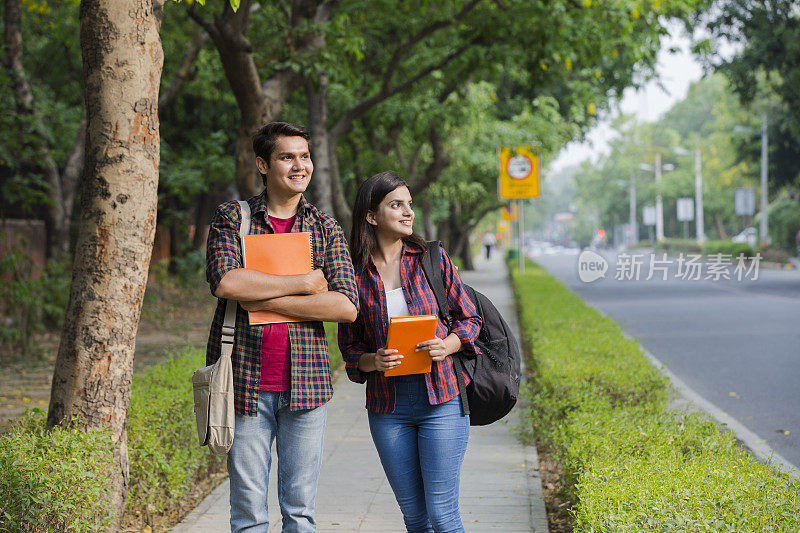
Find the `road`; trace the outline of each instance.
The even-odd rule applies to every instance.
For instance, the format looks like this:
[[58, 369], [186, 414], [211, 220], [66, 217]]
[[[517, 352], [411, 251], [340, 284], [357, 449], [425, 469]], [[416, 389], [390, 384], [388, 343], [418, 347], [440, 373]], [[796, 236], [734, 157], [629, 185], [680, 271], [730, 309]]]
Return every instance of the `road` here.
[[[735, 263], [725, 268], [731, 278], [715, 280], [706, 262], [699, 280], [683, 278], [676, 258], [661, 264], [666, 270], [666, 281], [662, 271], [656, 270], [652, 279], [646, 280], [650, 271], [650, 253], [643, 251], [621, 255], [611, 252], [599, 252], [609, 264], [604, 277], [586, 283], [587, 266], [579, 276], [579, 262], [586, 264], [588, 256], [550, 250], [549, 254], [538, 254], [532, 258], [592, 306], [616, 320], [629, 335], [639, 340], [643, 346], [698, 394], [738, 421], [791, 463], [800, 467], [800, 270], [780, 270], [761, 268], [746, 275], [734, 273]], [[637, 262], [636, 257], [642, 262], [638, 280], [631, 265]]]

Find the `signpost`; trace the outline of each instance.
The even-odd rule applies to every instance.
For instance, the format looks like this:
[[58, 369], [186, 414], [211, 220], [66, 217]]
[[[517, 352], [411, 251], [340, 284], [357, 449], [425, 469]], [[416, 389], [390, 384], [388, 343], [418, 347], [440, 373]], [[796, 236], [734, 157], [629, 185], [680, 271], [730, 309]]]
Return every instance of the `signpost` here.
[[643, 222], [648, 228], [648, 232], [651, 243], [653, 240], [653, 227], [656, 223], [656, 206], [644, 206], [643, 209]]
[[694, 220], [694, 200], [691, 198], [686, 197], [677, 199], [677, 217], [678, 221], [683, 222], [683, 238], [688, 239], [688, 222]]
[[747, 217], [754, 216], [756, 203], [755, 198], [755, 189], [751, 188], [735, 188], [735, 214], [743, 217], [743, 225], [745, 228], [748, 226]]
[[524, 219], [521, 199], [540, 197], [539, 170], [539, 159], [533, 152], [529, 145], [515, 148], [501, 147], [499, 151], [499, 164], [498, 195], [500, 199], [507, 199], [514, 200], [518, 215], [519, 229], [519, 271], [524, 273]]

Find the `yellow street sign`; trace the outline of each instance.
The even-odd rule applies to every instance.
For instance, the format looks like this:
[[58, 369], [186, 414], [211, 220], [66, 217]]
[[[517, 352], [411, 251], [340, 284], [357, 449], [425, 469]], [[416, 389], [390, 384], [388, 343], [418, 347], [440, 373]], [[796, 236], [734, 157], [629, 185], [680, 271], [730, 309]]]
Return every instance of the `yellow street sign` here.
[[505, 220], [501, 220], [497, 222], [497, 228], [499, 232], [505, 231], [509, 229], [509, 222]]
[[533, 198], [540, 196], [539, 179], [539, 159], [528, 146], [513, 148], [501, 147], [499, 155], [499, 173], [498, 194], [501, 199]]

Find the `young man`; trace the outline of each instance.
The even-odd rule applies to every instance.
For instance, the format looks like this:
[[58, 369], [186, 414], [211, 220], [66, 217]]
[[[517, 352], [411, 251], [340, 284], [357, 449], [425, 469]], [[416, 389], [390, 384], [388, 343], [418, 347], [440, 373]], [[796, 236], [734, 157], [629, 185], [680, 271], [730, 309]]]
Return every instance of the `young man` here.
[[[234, 439], [227, 463], [230, 478], [231, 531], [268, 531], [267, 488], [273, 439], [276, 443], [278, 467], [278, 495], [283, 521], [283, 531], [302, 532], [315, 531], [314, 506], [321, 461], [327, 402], [333, 394], [323, 322], [352, 322], [357, 316], [358, 296], [352, 264], [342, 230], [336, 221], [303, 199], [313, 171], [306, 129], [294, 124], [274, 122], [261, 127], [252, 140], [258, 169], [264, 179], [265, 189], [260, 195], [248, 199], [252, 214], [250, 234], [311, 231], [316, 269], [306, 275], [276, 276], [242, 268], [239, 234], [241, 211], [235, 200], [219, 206], [211, 223], [208, 240], [206, 274], [213, 294], [220, 298], [208, 341], [207, 364], [213, 364], [220, 355], [220, 339], [227, 298], [238, 300], [235, 343], [232, 355], [236, 414]], [[272, 310], [311, 321], [250, 327], [246, 310]]]

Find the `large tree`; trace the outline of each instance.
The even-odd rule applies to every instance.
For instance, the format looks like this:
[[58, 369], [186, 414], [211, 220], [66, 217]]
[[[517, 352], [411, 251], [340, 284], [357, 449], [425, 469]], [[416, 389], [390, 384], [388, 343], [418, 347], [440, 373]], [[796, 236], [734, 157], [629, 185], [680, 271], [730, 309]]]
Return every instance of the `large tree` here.
[[121, 516], [128, 485], [128, 461], [126, 423], [131, 389], [135, 338], [144, 294], [155, 227], [159, 156], [158, 94], [163, 57], [159, 33], [161, 5], [158, 0], [140, 0], [125, 3], [112, 0], [83, 0], [80, 9], [80, 30], [87, 123], [86, 158], [81, 200], [80, 221], [70, 298], [54, 373], [47, 425], [77, 425], [109, 428], [115, 447], [115, 462], [113, 504], [118, 521]]
[[[12, 199], [30, 197], [34, 191], [44, 207], [42, 211], [46, 232], [46, 254], [48, 258], [60, 259], [69, 252], [70, 230], [75, 192], [83, 166], [86, 121], [85, 116], [80, 119], [71, 149], [67, 152], [57, 144], [59, 126], [64, 127], [57, 117], [44, 118], [43, 105], [35, 99], [34, 89], [23, 61], [23, 35], [22, 0], [4, 0], [4, 34], [5, 52], [3, 60], [13, 94], [13, 116], [13, 139], [8, 139], [10, 145], [16, 145], [20, 147], [13, 155], [15, 162], [2, 162], [3, 166], [11, 164], [26, 166], [21, 172], [42, 175], [42, 180], [24, 180], [15, 187], [8, 187], [6, 192], [11, 193]], [[74, 80], [68, 68], [63, 68], [58, 75], [49, 77], [53, 85], [75, 90]], [[40, 66], [37, 53], [47, 56], [54, 51], [46, 48], [54, 44], [48, 40], [40, 37], [35, 44], [35, 68]], [[70, 19], [72, 6], [57, 6], [55, 15]], [[57, 88], [49, 88], [45, 95], [56, 98], [46, 104], [53, 105], [62, 95]], [[69, 46], [61, 46], [59, 52], [69, 58], [72, 54]], [[62, 99], [61, 105], [66, 106], [77, 97], [73, 94]]]
[[[709, 4], [702, 18], [712, 37], [700, 42], [698, 46], [711, 67], [725, 74], [743, 104], [751, 108], [754, 114], [766, 113], [769, 122], [770, 156], [769, 177], [773, 191], [783, 186], [800, 188], [800, 68], [800, 19], [796, 0], [775, 0], [759, 1], [737, 0], [718, 0]], [[755, 135], [739, 145], [741, 157], [749, 159], [760, 157], [760, 137]], [[736, 43], [735, 53], [719, 53], [716, 43]]]

